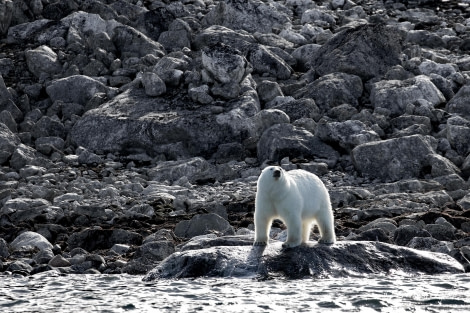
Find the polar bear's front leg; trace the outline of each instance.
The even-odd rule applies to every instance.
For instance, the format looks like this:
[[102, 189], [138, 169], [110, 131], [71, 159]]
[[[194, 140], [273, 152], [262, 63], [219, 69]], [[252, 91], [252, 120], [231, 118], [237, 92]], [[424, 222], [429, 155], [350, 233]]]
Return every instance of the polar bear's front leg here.
[[267, 215], [260, 212], [255, 211], [254, 221], [255, 227], [255, 240], [254, 245], [257, 246], [263, 246], [267, 245], [269, 238], [270, 227], [272, 222], [272, 217], [267, 216]]
[[290, 217], [289, 219], [285, 221], [285, 223], [287, 227], [287, 238], [286, 242], [281, 245], [285, 248], [290, 248], [295, 247], [300, 245], [302, 241], [302, 221], [300, 217]]

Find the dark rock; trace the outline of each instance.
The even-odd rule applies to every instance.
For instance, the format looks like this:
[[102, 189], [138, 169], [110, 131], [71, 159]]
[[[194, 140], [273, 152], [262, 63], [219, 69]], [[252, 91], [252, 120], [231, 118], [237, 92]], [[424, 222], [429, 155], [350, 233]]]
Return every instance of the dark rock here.
[[146, 275], [143, 281], [150, 281], [163, 278], [218, 277], [252, 277], [257, 275], [266, 278], [280, 275], [293, 279], [309, 277], [339, 276], [380, 273], [386, 273], [397, 270], [415, 273], [419, 272], [428, 274], [449, 272], [458, 273], [463, 272], [463, 267], [453, 258], [444, 254], [421, 251], [378, 242], [360, 242], [340, 241], [333, 245], [326, 245], [316, 244], [290, 249], [282, 249], [281, 243], [275, 243], [264, 247], [233, 245], [227, 246], [219, 240], [219, 244], [213, 247], [194, 250], [183, 251], [174, 253]]
[[142, 236], [136, 233], [122, 229], [86, 229], [77, 233], [72, 233], [69, 238], [67, 243], [70, 250], [74, 248], [79, 247], [89, 251], [93, 251], [99, 249], [110, 249], [115, 244], [129, 244], [140, 245], [143, 239]]
[[467, 86], [462, 86], [452, 99], [448, 102], [446, 107], [448, 112], [457, 114], [468, 119], [470, 119], [470, 110], [467, 105], [470, 100], [470, 86], [465, 85]]
[[65, 142], [62, 138], [58, 137], [43, 137], [36, 139], [35, 144], [36, 150], [46, 155], [50, 155], [51, 153], [59, 151], [63, 151], [63, 150], [65, 146]]
[[467, 139], [470, 138], [470, 121], [457, 115], [449, 118], [447, 122], [447, 133], [446, 131], [447, 138], [452, 148], [456, 150], [456, 152], [463, 156], [466, 156], [470, 150], [470, 140]]
[[276, 8], [272, 2], [263, 2], [259, 0], [229, 0], [227, 1], [220, 2], [207, 14], [206, 14], [202, 21], [203, 26], [220, 25], [236, 30], [245, 30], [251, 33], [257, 32], [270, 33], [274, 27], [279, 27], [290, 21], [287, 15]]
[[142, 33], [131, 27], [122, 25], [124, 26], [118, 26], [114, 28], [114, 34], [112, 38], [115, 45], [119, 50], [122, 59], [133, 57], [143, 57], [150, 54], [160, 57], [165, 56], [164, 48], [161, 44], [151, 39]]
[[28, 275], [32, 272], [33, 268], [32, 266], [24, 261], [20, 260], [16, 260], [9, 265], [6, 270], [11, 272], [24, 275]]
[[302, 118], [310, 118], [315, 120], [319, 120], [320, 115], [321, 117], [320, 111], [313, 99], [305, 98], [291, 101], [277, 105], [271, 108], [280, 110], [284, 112], [288, 115], [291, 122], [294, 122]]
[[37, 121], [32, 130], [33, 138], [48, 137], [55, 137], [64, 138], [66, 134], [65, 126], [63, 124], [57, 117], [53, 118], [47, 116], [43, 116], [39, 121]]
[[296, 127], [290, 124], [278, 124], [271, 127], [263, 133], [258, 143], [257, 151], [260, 162], [267, 160], [278, 162], [285, 157], [289, 157], [292, 159], [296, 157], [305, 158], [322, 158], [327, 159], [333, 162], [339, 158], [339, 153], [306, 130], [302, 128]]
[[420, 229], [417, 227], [413, 225], [405, 225], [398, 227], [394, 233], [394, 242], [399, 245], [402, 246], [406, 246], [410, 241], [411, 240], [416, 237], [430, 237], [431, 235], [426, 230]]
[[402, 35], [398, 30], [392, 27], [381, 24], [367, 24], [351, 29], [344, 30], [333, 37], [320, 48], [312, 59], [312, 66], [321, 76], [335, 72], [342, 72], [356, 75], [366, 80], [383, 75], [387, 72], [389, 68], [400, 63]]
[[144, 274], [153, 268], [160, 262], [170, 255], [175, 252], [175, 248], [173, 243], [168, 241], [153, 241], [144, 244], [137, 249], [132, 260], [123, 268], [123, 272], [131, 274]]
[[362, 95], [363, 89], [362, 82], [359, 76], [342, 73], [332, 73], [324, 76], [307, 85], [295, 94], [295, 98], [312, 98], [320, 109], [325, 112], [332, 108], [346, 103], [356, 107], [358, 106], [358, 98]]
[[11, 156], [15, 150], [15, 149], [20, 143], [20, 139], [6, 126], [2, 123], [0, 123], [0, 164], [2, 164], [6, 162]]
[[292, 69], [284, 60], [272, 52], [262, 45], [259, 45], [253, 48], [252, 48], [249, 54], [248, 59], [253, 67], [253, 72], [263, 75], [267, 74], [281, 80], [287, 80], [291, 75]]
[[6, 258], [10, 255], [8, 243], [2, 238], [0, 238], [0, 258]]
[[176, 236], [184, 238], [191, 238], [197, 236], [206, 234], [216, 232], [220, 233], [224, 235], [233, 235], [234, 233], [233, 227], [229, 223], [229, 222], [218, 215], [213, 213], [207, 214], [200, 214], [196, 215], [190, 220], [185, 220], [178, 223], [175, 227], [174, 232]]
[[[387, 182], [411, 178], [417, 178], [425, 174], [426, 171], [432, 171], [432, 167], [445, 166], [444, 160], [437, 155], [432, 147], [428, 137], [424, 137], [419, 135], [414, 135], [393, 139], [367, 143], [355, 147], [352, 151], [352, 158], [355, 168], [365, 176]], [[435, 168], [436, 174], [443, 172]]]
[[213, 25], [203, 30], [194, 37], [193, 44], [196, 49], [200, 50], [206, 47], [214, 45], [220, 43], [230, 46], [242, 52], [247, 53], [253, 44], [257, 43], [256, 39], [250, 34], [243, 32], [235, 31], [226, 27], [218, 25]]
[[404, 114], [408, 105], [412, 104], [421, 99], [428, 101], [433, 107], [445, 102], [445, 98], [441, 92], [432, 82], [427, 76], [421, 75], [402, 81], [395, 80], [387, 81], [381, 81], [374, 83], [370, 95], [370, 99], [375, 108], [383, 108], [391, 111], [392, 116], [396, 116]]
[[393, 242], [383, 230], [379, 228], [373, 228], [362, 232], [359, 234], [355, 235], [350, 238], [348, 238], [348, 240], [355, 241], [369, 241], [382, 242], [392, 244]]

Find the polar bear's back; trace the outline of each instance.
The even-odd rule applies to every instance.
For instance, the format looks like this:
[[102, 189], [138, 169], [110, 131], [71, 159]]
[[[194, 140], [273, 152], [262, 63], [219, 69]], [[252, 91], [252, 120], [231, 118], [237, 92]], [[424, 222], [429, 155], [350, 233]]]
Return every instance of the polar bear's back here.
[[325, 186], [318, 176], [314, 174], [304, 170], [292, 170], [287, 172], [289, 177], [296, 185], [298, 190], [303, 196], [305, 200], [309, 199], [310, 200], [326, 198], [329, 202], [329, 195], [327, 190]]

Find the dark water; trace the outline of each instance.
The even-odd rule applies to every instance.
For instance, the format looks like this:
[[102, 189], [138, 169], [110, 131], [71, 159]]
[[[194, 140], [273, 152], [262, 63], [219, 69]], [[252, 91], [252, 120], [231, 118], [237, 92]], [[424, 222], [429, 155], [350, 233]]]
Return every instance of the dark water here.
[[0, 312], [186, 312], [319, 312], [470, 312], [470, 274], [454, 275], [422, 276], [398, 275], [386, 276], [294, 280], [290, 281], [282, 280], [259, 281], [252, 279], [218, 279], [168, 280], [149, 283], [142, 282], [140, 276], [117, 275], [77, 275], [61, 276], [45, 273], [29, 277], [0, 276]]

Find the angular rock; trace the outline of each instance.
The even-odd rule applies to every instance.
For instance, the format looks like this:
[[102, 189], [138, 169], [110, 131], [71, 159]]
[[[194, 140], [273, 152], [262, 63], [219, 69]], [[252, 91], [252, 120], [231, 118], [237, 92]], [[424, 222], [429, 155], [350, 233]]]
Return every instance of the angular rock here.
[[284, 60], [261, 45], [259, 45], [254, 48], [252, 48], [249, 54], [248, 59], [253, 67], [253, 71], [261, 75], [267, 74], [281, 80], [287, 80], [291, 75], [292, 69]]
[[60, 62], [56, 53], [52, 49], [47, 46], [43, 45], [35, 49], [25, 51], [26, 61], [29, 69], [36, 77], [40, 78], [44, 78], [44, 75], [48, 75], [51, 76], [60, 73], [62, 69], [62, 66]]
[[373, 179], [378, 179], [385, 182], [389, 182], [394, 181], [411, 178], [417, 178], [423, 175], [429, 165], [429, 155], [434, 155], [435, 153], [427, 137], [416, 135], [368, 143], [357, 146], [353, 149], [351, 154], [353, 163], [357, 170], [363, 175]]
[[274, 109], [281, 110], [287, 114], [291, 122], [304, 118], [316, 120], [319, 120], [320, 116], [320, 111], [318, 107], [312, 99], [306, 98], [295, 100], [284, 103], [279, 104], [271, 108]]
[[202, 55], [202, 64], [207, 73], [216, 81], [225, 84], [232, 83], [236, 84], [241, 82], [241, 81], [247, 73], [246, 71], [247, 63], [245, 57], [238, 51], [230, 47], [223, 44], [216, 44], [203, 50]]
[[8, 243], [2, 238], [0, 238], [0, 258], [7, 258], [10, 254]]
[[11, 156], [15, 150], [15, 149], [20, 143], [20, 139], [13, 133], [11, 131], [7, 126], [2, 123], [0, 123], [0, 164], [2, 164], [6, 162]]
[[398, 245], [402, 246], [406, 246], [413, 238], [418, 237], [430, 237], [431, 235], [426, 230], [420, 229], [417, 227], [413, 225], [402, 225], [396, 229], [393, 235], [395, 243]]
[[340, 241], [333, 245], [316, 244], [290, 249], [282, 249], [280, 241], [264, 247], [251, 246], [249, 237], [244, 238], [239, 237], [237, 246], [229, 237], [225, 241], [218, 238], [214, 239], [215, 246], [196, 250], [188, 250], [174, 253], [146, 275], [142, 280], [149, 281], [166, 278], [223, 277], [262, 277], [267, 278], [281, 275], [291, 279], [299, 279], [307, 277], [317, 277], [388, 273], [393, 270], [417, 273], [435, 274], [448, 272], [460, 273], [464, 271], [462, 265], [450, 256], [440, 253], [426, 252], [379, 242], [362, 242]]
[[218, 25], [214, 25], [206, 28], [196, 35], [193, 41], [193, 45], [194, 45], [196, 49], [200, 50], [206, 47], [215, 45], [219, 43], [226, 45], [245, 53], [249, 51], [249, 49], [253, 44], [257, 43], [256, 39], [252, 35], [245, 32], [235, 31], [226, 27]]
[[26, 247], [31, 246], [29, 247], [34, 247], [40, 250], [49, 249], [51, 250], [53, 247], [52, 245], [46, 238], [39, 234], [34, 232], [28, 231], [26, 231], [17, 236], [10, 245], [13, 250], [17, 250]]
[[470, 86], [466, 85], [461, 87], [457, 93], [447, 104], [446, 108], [449, 113], [453, 113], [458, 114], [465, 118], [470, 119], [470, 109], [468, 104], [470, 101]]
[[35, 144], [36, 150], [46, 155], [50, 155], [51, 153], [59, 151], [63, 151], [63, 150], [65, 146], [65, 142], [62, 138], [58, 137], [42, 137], [36, 139]]
[[284, 13], [277, 9], [273, 2], [263, 2], [259, 0], [229, 0], [220, 2], [207, 14], [205, 16], [202, 21], [203, 26], [220, 25], [236, 30], [245, 30], [251, 33], [257, 32], [266, 33], [271, 33], [273, 28], [281, 26], [290, 21], [289, 17]]
[[361, 79], [357, 76], [344, 73], [332, 73], [324, 76], [307, 85], [295, 93], [295, 98], [312, 98], [320, 109], [324, 112], [334, 107], [344, 104], [349, 104], [357, 108], [358, 105], [358, 99], [362, 94], [363, 88]]
[[164, 48], [161, 44], [153, 40], [137, 30], [131, 27], [122, 25], [124, 26], [118, 26], [114, 28], [114, 33], [112, 39], [116, 47], [119, 49], [122, 59], [133, 57], [143, 57], [149, 54], [154, 55], [158, 57], [162, 57], [165, 55]]
[[335, 163], [339, 156], [339, 153], [306, 130], [302, 128], [296, 127], [290, 124], [278, 124], [271, 127], [263, 133], [258, 143], [257, 152], [259, 161], [263, 162], [267, 160], [278, 162], [284, 157], [297, 158], [323, 158]]
[[295, 59], [297, 62], [297, 68], [301, 71], [306, 71], [310, 69], [311, 69], [311, 63], [314, 58], [315, 55], [321, 47], [321, 45], [315, 44], [306, 44], [294, 50], [291, 54]]
[[209, 233], [218, 232], [224, 235], [233, 235], [234, 233], [233, 227], [229, 223], [229, 222], [218, 215], [213, 213], [207, 214], [199, 214], [194, 216], [191, 220], [187, 221], [187, 220], [179, 222], [175, 227], [174, 232], [176, 236], [184, 238], [191, 238], [196, 236], [208, 234]]
[[172, 183], [184, 177], [191, 183], [195, 183], [199, 180], [203, 181], [208, 178], [213, 177], [214, 173], [214, 169], [212, 165], [204, 159], [200, 157], [197, 157], [179, 161], [171, 161], [161, 162], [156, 166], [148, 171], [148, 175], [153, 180], [162, 182], [165, 181]]
[[71, 266], [71, 263], [61, 255], [55, 255], [47, 264], [53, 267], [67, 267]]
[[465, 119], [459, 116], [451, 116], [447, 121], [447, 138], [450, 144], [454, 150], [462, 156], [466, 156], [470, 151], [470, 120]]
[[150, 72], [145, 72], [142, 76], [142, 83], [145, 89], [145, 91], [146, 95], [154, 97], [159, 96], [165, 93], [166, 91], [166, 87], [165, 83], [157, 74]]
[[227, 113], [217, 115], [212, 112], [210, 108], [203, 106], [197, 110], [175, 109], [168, 108], [178, 106], [185, 107], [188, 100], [177, 99], [150, 98], [145, 95], [142, 89], [132, 89], [121, 94], [97, 109], [89, 111], [73, 126], [71, 133], [71, 139], [78, 146], [83, 146], [91, 151], [118, 152], [122, 154], [137, 153], [145, 153], [151, 156], [165, 154], [168, 159], [179, 159], [194, 156], [210, 157], [221, 143], [240, 141], [242, 130], [246, 131], [247, 126], [243, 124], [248, 116], [241, 106], [237, 106], [236, 120], [222, 115]]
[[14, 6], [12, 1], [8, 0], [4, 1], [3, 0], [1, 4], [0, 2], [0, 35], [2, 35], [6, 34], [8, 29], [10, 25], [13, 14]]
[[100, 82], [87, 76], [81, 75], [76, 75], [64, 78], [53, 81], [45, 90], [53, 102], [58, 100], [65, 102], [73, 102], [84, 105], [98, 92], [106, 93], [110, 92], [108, 88]]
[[370, 95], [370, 99], [375, 108], [382, 108], [390, 110], [393, 116], [401, 115], [405, 112], [408, 105], [413, 104], [418, 100], [423, 99], [429, 102], [434, 107], [446, 101], [445, 98], [439, 89], [433, 84], [429, 78], [423, 75], [422, 75], [402, 81], [395, 80], [385, 81], [380, 81], [374, 84]]
[[343, 72], [359, 76], [364, 80], [368, 80], [374, 77], [378, 77], [385, 74], [390, 67], [401, 63], [401, 43], [403, 39], [399, 31], [392, 27], [381, 24], [366, 24], [351, 29], [347, 29], [339, 33], [328, 41], [320, 48], [312, 59], [312, 68], [322, 76], [334, 72]]
[[55, 115], [55, 119], [48, 116], [43, 116], [36, 123], [32, 129], [32, 134], [34, 138], [47, 137], [55, 137], [64, 138], [66, 134], [66, 130], [64, 125]]
[[359, 145], [375, 141], [379, 141], [380, 139], [379, 135], [374, 131], [361, 122], [356, 120], [351, 120], [343, 122], [329, 122], [323, 119], [317, 124], [317, 130], [316, 135], [322, 140], [328, 143], [332, 143], [337, 144], [341, 147], [349, 151]]

